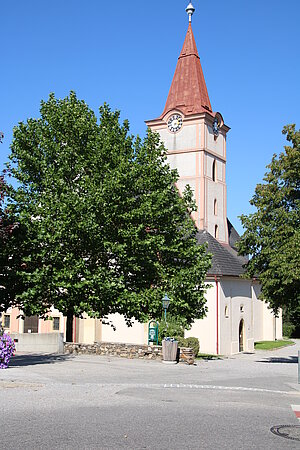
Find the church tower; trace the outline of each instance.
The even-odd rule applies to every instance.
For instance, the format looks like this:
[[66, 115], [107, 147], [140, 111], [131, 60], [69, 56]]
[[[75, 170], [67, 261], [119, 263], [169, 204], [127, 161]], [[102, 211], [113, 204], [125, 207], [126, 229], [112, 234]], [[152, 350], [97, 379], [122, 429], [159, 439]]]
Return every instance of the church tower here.
[[183, 47], [181, 51], [169, 93], [163, 113], [157, 119], [146, 121], [147, 126], [154, 131], [158, 132], [168, 152], [168, 161], [172, 169], [177, 169], [179, 173], [179, 179], [177, 185], [180, 192], [184, 191], [185, 186], [189, 184], [193, 190], [198, 210], [192, 215], [198, 230], [206, 230], [222, 244], [228, 244], [227, 209], [226, 180], [226, 135], [230, 128], [225, 125], [221, 114], [212, 110], [191, 24], [193, 14], [195, 10], [191, 2], [186, 9], [189, 17], [189, 24]]

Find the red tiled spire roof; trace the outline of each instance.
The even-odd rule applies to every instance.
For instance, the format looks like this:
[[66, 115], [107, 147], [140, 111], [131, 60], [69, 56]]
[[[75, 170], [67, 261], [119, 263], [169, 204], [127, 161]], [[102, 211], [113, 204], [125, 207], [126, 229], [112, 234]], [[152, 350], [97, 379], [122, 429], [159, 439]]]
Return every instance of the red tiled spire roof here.
[[188, 115], [200, 113], [206, 111], [212, 112], [212, 109], [208, 94], [206, 85], [193, 33], [191, 24], [190, 22], [182, 50], [179, 57], [172, 83], [162, 117], [171, 110], [176, 109], [180, 109], [184, 115]]

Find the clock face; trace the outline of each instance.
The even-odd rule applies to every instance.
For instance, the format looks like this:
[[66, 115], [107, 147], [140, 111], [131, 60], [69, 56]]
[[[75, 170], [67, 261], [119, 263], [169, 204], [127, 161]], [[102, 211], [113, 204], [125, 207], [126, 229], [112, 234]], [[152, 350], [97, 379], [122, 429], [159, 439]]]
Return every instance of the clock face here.
[[213, 132], [216, 137], [219, 135], [219, 122], [217, 118], [215, 118], [213, 124]]
[[173, 114], [168, 121], [168, 127], [170, 131], [174, 133], [178, 131], [182, 126], [182, 117], [178, 114]]

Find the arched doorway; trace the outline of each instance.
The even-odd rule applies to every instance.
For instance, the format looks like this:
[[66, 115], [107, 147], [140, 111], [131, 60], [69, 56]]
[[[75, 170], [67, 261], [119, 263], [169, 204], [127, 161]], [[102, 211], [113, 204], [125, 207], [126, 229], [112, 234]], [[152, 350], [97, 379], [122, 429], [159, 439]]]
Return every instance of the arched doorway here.
[[239, 325], [239, 352], [243, 352], [244, 350], [244, 321], [242, 318]]

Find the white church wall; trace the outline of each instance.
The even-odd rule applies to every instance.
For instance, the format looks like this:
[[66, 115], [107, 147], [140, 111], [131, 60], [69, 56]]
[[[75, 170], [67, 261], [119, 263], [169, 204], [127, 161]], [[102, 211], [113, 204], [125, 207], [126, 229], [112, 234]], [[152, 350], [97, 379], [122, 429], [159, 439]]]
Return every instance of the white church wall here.
[[[234, 354], [239, 352], [239, 326], [242, 319], [244, 322], [244, 351], [254, 351], [253, 312], [251, 286], [251, 281], [247, 280], [240, 280], [235, 278], [233, 279], [222, 279], [220, 283], [222, 292], [221, 303], [222, 314], [224, 312], [226, 302], [230, 304], [230, 320], [231, 328], [230, 333], [223, 314], [220, 325], [221, 353], [225, 349], [226, 353]], [[231, 341], [231, 351], [228, 352], [228, 342]]]
[[233, 320], [231, 294], [231, 288], [229, 296], [229, 292], [224, 291], [224, 287], [220, 281], [219, 298], [219, 339], [220, 343], [219, 348], [219, 353], [223, 355], [230, 355], [232, 351], [232, 324]]
[[220, 133], [216, 140], [212, 128], [209, 124], [206, 128], [207, 149], [210, 150], [220, 156], [225, 156], [224, 147], [225, 149], [224, 142], [224, 136]]
[[186, 186], [188, 183], [191, 188], [193, 192], [194, 197], [195, 199], [195, 191], [196, 187], [195, 180], [191, 179], [192, 180], [181, 180], [181, 179], [177, 181], [176, 185], [181, 194], [182, 193], [183, 193]]
[[269, 309], [267, 304], [263, 301], [263, 310], [264, 320], [263, 333], [262, 340], [267, 340], [267, 341], [276, 339], [275, 338], [275, 317], [271, 310]]
[[171, 169], [177, 169], [180, 177], [196, 177], [196, 152], [191, 152], [193, 153], [183, 153], [169, 154], [168, 157], [168, 161], [170, 165]]
[[147, 344], [147, 325], [134, 320], [132, 327], [128, 327], [123, 316], [119, 314], [113, 314], [108, 316], [108, 319], [113, 323], [116, 328], [116, 331], [109, 325], [102, 324], [102, 341], [105, 342], [131, 343], [134, 344]]
[[86, 344], [92, 344], [99, 339], [99, 334], [101, 331], [101, 320], [97, 319], [90, 318], [85, 312], [82, 319], [76, 319], [76, 325], [78, 328], [76, 339], [78, 342]]
[[206, 170], [205, 174], [208, 178], [212, 179], [213, 175], [213, 165], [214, 161], [216, 161], [217, 177], [215, 183], [221, 182], [225, 182], [225, 177], [224, 179], [225, 173], [225, 163], [222, 161], [213, 157], [212, 155], [206, 153], [205, 156], [206, 161], [206, 165], [205, 170]]
[[[206, 180], [206, 208], [207, 228], [210, 234], [215, 238], [215, 225], [218, 225], [218, 236], [220, 240], [224, 242], [226, 241], [227, 233], [226, 224], [224, 223], [224, 219], [226, 216], [225, 210], [226, 206], [224, 203], [226, 196], [223, 194], [225, 187], [222, 183], [215, 183], [209, 180]], [[215, 199], [217, 202], [217, 215], [214, 214], [214, 205]]]
[[263, 340], [264, 332], [264, 319], [265, 321], [264, 312], [264, 305], [262, 301], [258, 299], [260, 292], [260, 284], [256, 283], [252, 285], [252, 296], [253, 300], [254, 316], [254, 338], [255, 342], [257, 342]]
[[157, 130], [160, 136], [162, 141], [167, 149], [170, 151], [192, 149], [196, 148], [197, 142], [197, 130], [196, 125], [189, 125], [185, 124], [181, 130], [177, 133], [172, 133], [166, 128]]
[[190, 330], [185, 332], [185, 337], [195, 337], [199, 339], [201, 353], [216, 354], [216, 287], [214, 282], [212, 282], [205, 296], [207, 301], [208, 312], [206, 317], [195, 321]]
[[280, 309], [278, 314], [278, 318], [276, 320], [276, 339], [282, 339], [283, 337], [283, 331], [282, 324], [283, 326], [282, 314], [282, 310]]
[[255, 325], [254, 330], [254, 336], [255, 342], [269, 340], [282, 339], [282, 312], [280, 309], [276, 319], [271, 309], [268, 308], [268, 304], [259, 299], [260, 291], [261, 291], [259, 283], [255, 283], [252, 287], [252, 291], [254, 308], [254, 321]]

